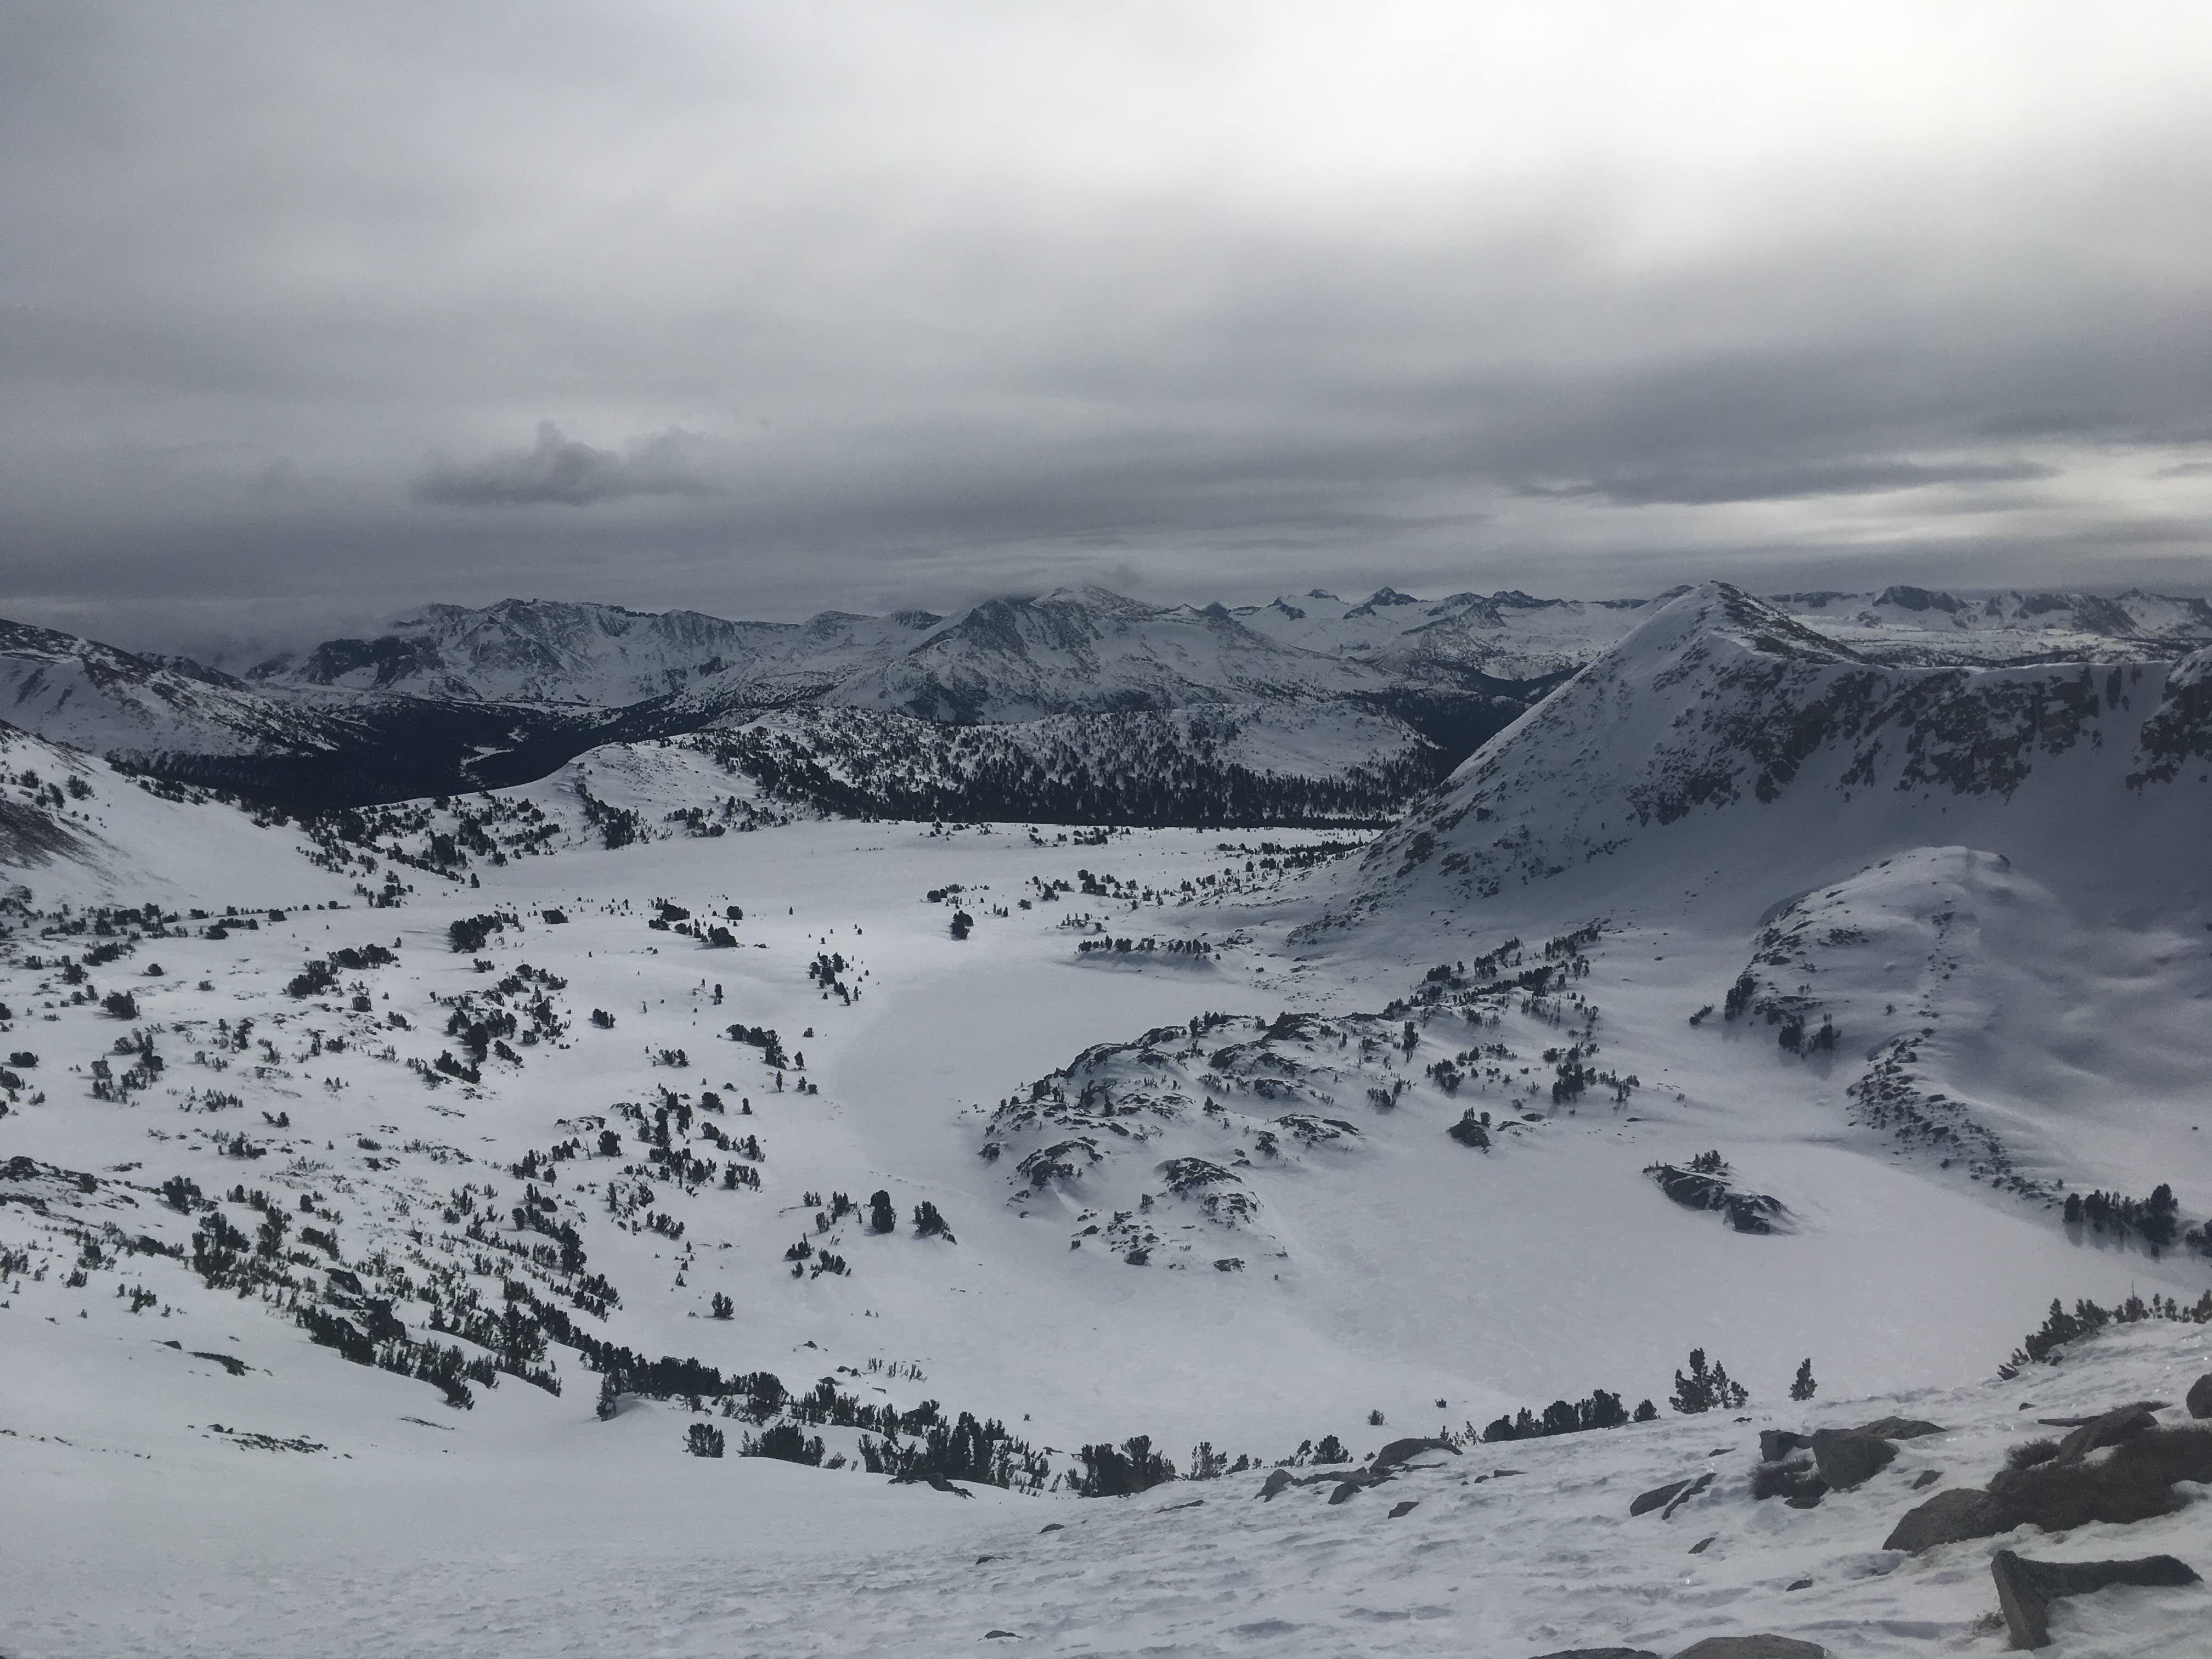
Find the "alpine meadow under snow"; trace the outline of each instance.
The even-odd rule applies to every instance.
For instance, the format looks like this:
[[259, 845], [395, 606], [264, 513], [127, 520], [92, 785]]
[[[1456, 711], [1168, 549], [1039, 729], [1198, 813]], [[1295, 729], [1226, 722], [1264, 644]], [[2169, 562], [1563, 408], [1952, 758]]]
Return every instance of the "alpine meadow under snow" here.
[[1310, 593], [1240, 607], [1153, 606], [1099, 590], [787, 625], [526, 601], [411, 611], [382, 634], [218, 668], [0, 623], [0, 1654], [48, 1656], [955, 1653], [1545, 1654], [1580, 1650], [1787, 1655], [1996, 1654], [2039, 1625], [2069, 1656], [2195, 1651], [2212, 1601], [2169, 1565], [2102, 1579], [2036, 1565], [2165, 1556], [2212, 1572], [2212, 605], [2152, 594], [1749, 593], [1716, 582], [1636, 601]]

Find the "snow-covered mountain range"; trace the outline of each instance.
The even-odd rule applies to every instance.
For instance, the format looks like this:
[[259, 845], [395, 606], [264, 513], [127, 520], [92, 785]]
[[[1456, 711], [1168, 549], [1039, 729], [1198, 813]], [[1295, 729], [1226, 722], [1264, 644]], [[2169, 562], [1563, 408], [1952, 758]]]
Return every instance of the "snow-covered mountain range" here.
[[[1543, 600], [1514, 591], [1422, 600], [1387, 587], [1353, 603], [1319, 591], [1258, 605], [1158, 605], [1092, 587], [983, 602], [956, 615], [824, 613], [802, 623], [734, 622], [687, 610], [647, 614], [611, 605], [512, 600], [481, 609], [429, 605], [372, 637], [337, 639], [252, 664], [239, 675], [16, 624], [0, 625], [0, 717], [48, 737], [189, 781], [221, 784], [291, 805], [343, 805], [524, 781], [601, 744], [744, 726], [794, 708], [850, 709], [883, 716], [881, 766], [907, 767], [897, 721], [1008, 728], [1016, 748], [1049, 747], [1061, 737], [1034, 722], [1210, 710], [1220, 720], [1306, 733], [1294, 746], [1343, 781], [1387, 775], [1404, 781], [1389, 807], [1443, 775], [1565, 678], [1611, 648], [1664, 600]], [[1771, 606], [1867, 661], [1911, 665], [2168, 659], [2212, 641], [2212, 606], [2156, 595], [2000, 594], [1973, 600], [1899, 586], [1873, 594], [1779, 595]], [[1162, 820], [1133, 799], [1117, 816], [1139, 822], [1251, 821], [1226, 797]], [[990, 798], [942, 802], [955, 815], [988, 816]]]
[[[534, 681], [467, 678], [477, 646], [440, 645], [444, 689], [234, 680], [23, 630], [9, 636], [18, 725], [0, 729], [0, 1646], [13, 1656], [238, 1651], [948, 1651], [1020, 1638], [1050, 1651], [1534, 1653], [1771, 1632], [1837, 1656], [1998, 1651], [1995, 1555], [2212, 1558], [2185, 1397], [2212, 1362], [2212, 1154], [2204, 1146], [2212, 973], [2212, 651], [2140, 605], [2075, 654], [1977, 653], [2060, 613], [2010, 604], [1942, 662], [1922, 660], [1935, 604], [1774, 602], [1711, 583], [1639, 605], [1316, 599], [1216, 615], [1076, 594], [900, 623], [902, 648], [817, 674], [796, 646], [618, 702], [500, 697], [586, 683], [624, 697], [683, 629], [581, 635]], [[475, 757], [533, 769], [501, 786], [280, 811], [161, 763], [199, 723], [247, 762], [397, 744], [398, 712], [507, 736]], [[2186, 1648], [2203, 1593], [2179, 1581], [2059, 1601], [2051, 1631], [2079, 1655]], [[2037, 1420], [2166, 1401], [2082, 1463], [2079, 1514], [2008, 1479], [2059, 1458]], [[1135, 802], [1216, 802], [1241, 790], [1255, 829], [1110, 829]], [[1794, 1437], [1875, 1425], [1857, 1473]], [[2141, 1446], [2183, 1461], [2101, 1509]], [[1443, 742], [1412, 723], [1482, 707], [1493, 729]], [[1941, 1492], [1940, 1540], [1894, 1531]], [[1698, 1393], [1707, 1358], [1747, 1392]]]

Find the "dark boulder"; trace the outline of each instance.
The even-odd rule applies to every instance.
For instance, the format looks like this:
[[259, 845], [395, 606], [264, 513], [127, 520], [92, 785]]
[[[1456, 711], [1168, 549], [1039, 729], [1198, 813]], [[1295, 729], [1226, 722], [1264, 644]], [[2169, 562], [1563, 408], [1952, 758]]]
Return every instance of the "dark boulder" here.
[[1776, 1430], [1761, 1431], [1759, 1437], [1760, 1461], [1766, 1462], [1779, 1462], [1795, 1450], [1810, 1448], [1811, 1442], [1808, 1437], [1796, 1432]]
[[1294, 1483], [1294, 1480], [1287, 1469], [1278, 1468], [1268, 1474], [1259, 1493], [1261, 1499], [1271, 1500]]
[[1988, 1488], [2028, 1522], [2051, 1532], [2097, 1522], [2120, 1525], [2162, 1516], [2181, 1508], [2183, 1500], [2171, 1490], [2175, 1481], [2212, 1482], [2212, 1429], [2178, 1428], [2145, 1430], [2124, 1441], [2101, 1462], [2051, 1463], [1997, 1474]]
[[1856, 1486], [1888, 1465], [1897, 1455], [1895, 1446], [1887, 1440], [1854, 1430], [1819, 1430], [1811, 1437], [1813, 1452], [1820, 1474], [1831, 1487], [1841, 1489]]
[[2062, 1465], [2077, 1463], [2092, 1452], [2135, 1437], [2157, 1426], [2154, 1402], [2140, 1401], [2100, 1414], [2072, 1429], [2061, 1442], [2054, 1461]]
[[1536, 1659], [1659, 1659], [1659, 1656], [1648, 1650], [1616, 1646], [1587, 1648], [1558, 1651], [1536, 1656]]
[[1817, 1644], [1769, 1633], [1733, 1637], [1706, 1638], [1675, 1655], [1674, 1659], [1827, 1659], [1827, 1650]]
[[1988, 1492], [1957, 1487], [1936, 1494], [1900, 1517], [1881, 1547], [1917, 1553], [1936, 1545], [2000, 1534], [2018, 1526], [2021, 1518], [2002, 1500]]
[[2033, 1650], [2048, 1645], [2049, 1602], [2061, 1597], [2089, 1594], [2114, 1586], [2179, 1587], [2199, 1583], [2199, 1574], [2174, 1557], [2161, 1555], [2135, 1559], [2078, 1563], [2050, 1563], [2024, 1559], [2010, 1550], [1999, 1550], [1991, 1559], [1991, 1571], [2014, 1648]]
[[1376, 1453], [1367, 1468], [1370, 1476], [1378, 1476], [1411, 1462], [1413, 1458], [1425, 1452], [1445, 1451], [1459, 1456], [1460, 1449], [1440, 1438], [1409, 1437], [1390, 1442]]
[[1686, 1492], [1693, 1482], [1686, 1478], [1644, 1492], [1632, 1501], [1629, 1511], [1632, 1517], [1669, 1504], [1674, 1498]]
[[1662, 1514], [1662, 1520], [1670, 1519], [1675, 1510], [1707, 1489], [1712, 1483], [1715, 1478], [1713, 1472], [1708, 1470], [1665, 1505]]
[[1340, 1504], [1364, 1490], [1362, 1482], [1347, 1479], [1339, 1483], [1327, 1501], [1331, 1505]]
[[2185, 1397], [2185, 1407], [2191, 1419], [2212, 1418], [2212, 1372], [2207, 1372], [2192, 1384]]

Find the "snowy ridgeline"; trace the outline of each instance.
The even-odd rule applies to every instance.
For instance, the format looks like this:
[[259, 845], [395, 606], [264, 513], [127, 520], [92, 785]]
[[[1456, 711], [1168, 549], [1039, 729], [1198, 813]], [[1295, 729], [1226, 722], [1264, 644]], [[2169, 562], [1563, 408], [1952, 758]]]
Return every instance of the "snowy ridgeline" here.
[[[815, 810], [902, 816], [1245, 824], [1370, 818], [1394, 812], [1575, 672], [1601, 658], [1683, 595], [1590, 602], [1465, 592], [1429, 602], [1385, 588], [1357, 603], [1321, 592], [1241, 607], [1147, 605], [1100, 588], [988, 600], [957, 616], [824, 614], [802, 624], [730, 621], [698, 613], [514, 600], [479, 610], [430, 605], [368, 639], [338, 639], [226, 672], [182, 659], [144, 655], [50, 630], [0, 621], [0, 695], [16, 725], [185, 784], [320, 810], [528, 782], [588, 750], [719, 729], [713, 752]], [[1877, 593], [1776, 595], [1764, 608], [1863, 662], [1904, 665], [2169, 662], [2212, 641], [2212, 605], [2159, 595], [2003, 594], [1973, 599], [1899, 586]], [[988, 728], [989, 735], [950, 740], [945, 728]], [[945, 766], [947, 741], [971, 749]]]

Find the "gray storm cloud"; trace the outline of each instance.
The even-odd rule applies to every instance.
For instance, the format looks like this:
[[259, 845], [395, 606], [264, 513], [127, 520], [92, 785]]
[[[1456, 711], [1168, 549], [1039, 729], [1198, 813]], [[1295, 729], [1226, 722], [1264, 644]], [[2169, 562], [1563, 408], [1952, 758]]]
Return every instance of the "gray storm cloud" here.
[[1601, 3], [1346, 5], [1277, 0], [1060, 8], [983, 0], [890, 3], [311, 7], [244, 0], [179, 8], [75, 0], [0, 7], [0, 613], [165, 645], [164, 616], [216, 633], [257, 607], [290, 627], [518, 592], [776, 616], [1133, 576], [1161, 598], [1237, 599], [1312, 586], [1643, 592], [1705, 574], [1787, 588], [1885, 582], [2211, 588], [2212, 9], [2200, 4], [1882, 3], [1752, 9]]
[[672, 432], [634, 441], [623, 454], [566, 437], [552, 421], [543, 421], [530, 448], [495, 453], [468, 462], [437, 461], [413, 485], [416, 499], [447, 507], [514, 507], [547, 504], [582, 507], [628, 496], [702, 494], [708, 487], [692, 469], [685, 451], [694, 447], [687, 434]]

